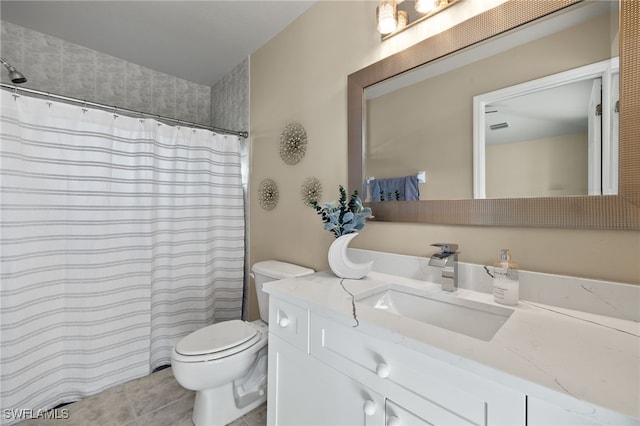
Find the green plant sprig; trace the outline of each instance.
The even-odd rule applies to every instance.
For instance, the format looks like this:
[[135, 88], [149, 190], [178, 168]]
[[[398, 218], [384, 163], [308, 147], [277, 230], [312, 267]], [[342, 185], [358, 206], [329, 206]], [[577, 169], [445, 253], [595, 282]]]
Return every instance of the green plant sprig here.
[[326, 203], [318, 203], [317, 200], [311, 200], [309, 204], [315, 209], [317, 214], [321, 216], [325, 229], [333, 233], [336, 238], [340, 236], [360, 231], [364, 226], [367, 218], [372, 217], [372, 212], [370, 208], [364, 207], [356, 189], [347, 202], [347, 192], [341, 184], [339, 187], [339, 197], [337, 201]]

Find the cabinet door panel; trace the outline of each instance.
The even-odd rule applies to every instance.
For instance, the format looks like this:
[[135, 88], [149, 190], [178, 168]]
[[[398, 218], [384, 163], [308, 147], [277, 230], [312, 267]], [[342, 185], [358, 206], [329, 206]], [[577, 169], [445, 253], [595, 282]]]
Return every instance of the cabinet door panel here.
[[269, 369], [268, 424], [273, 425], [304, 426], [308, 425], [331, 426], [381, 425], [384, 421], [384, 398], [377, 394], [368, 390], [360, 384], [303, 353], [271, 333], [269, 340]]

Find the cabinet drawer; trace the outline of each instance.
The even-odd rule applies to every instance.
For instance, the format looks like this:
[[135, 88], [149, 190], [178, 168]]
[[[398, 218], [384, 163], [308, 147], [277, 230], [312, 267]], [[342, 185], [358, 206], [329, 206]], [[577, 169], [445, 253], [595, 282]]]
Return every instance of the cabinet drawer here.
[[308, 310], [272, 297], [270, 300], [269, 325], [269, 332], [280, 337], [297, 348], [308, 354], [308, 326], [309, 322], [308, 315]]
[[524, 395], [513, 392], [480, 377], [390, 341], [376, 338], [318, 315], [312, 312], [310, 318], [310, 354], [394, 401], [400, 402], [405, 409], [433, 424], [446, 425], [524, 424]]

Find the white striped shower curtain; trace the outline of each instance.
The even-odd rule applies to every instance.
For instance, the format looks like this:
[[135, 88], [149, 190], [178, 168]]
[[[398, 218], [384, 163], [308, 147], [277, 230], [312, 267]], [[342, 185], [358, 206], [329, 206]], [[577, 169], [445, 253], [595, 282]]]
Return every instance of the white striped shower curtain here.
[[1, 158], [0, 230], [1, 234], [0, 337], [2, 423], [11, 423], [11, 410], [44, 409], [78, 399], [141, 376], [170, 361], [171, 347], [184, 335], [207, 324], [241, 317], [244, 267], [244, 206], [238, 138], [184, 127], [174, 127], [149, 119], [131, 118], [104, 111], [12, 94], [2, 89], [0, 154]]

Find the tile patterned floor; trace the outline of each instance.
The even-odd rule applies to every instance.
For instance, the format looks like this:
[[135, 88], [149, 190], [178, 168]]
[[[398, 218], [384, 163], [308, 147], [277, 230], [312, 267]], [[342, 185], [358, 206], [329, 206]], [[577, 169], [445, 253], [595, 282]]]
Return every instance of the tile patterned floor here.
[[[193, 426], [191, 417], [195, 393], [181, 387], [175, 380], [170, 367], [150, 375], [121, 385], [74, 403], [63, 407], [68, 410], [68, 419], [34, 419], [19, 423], [20, 426]], [[230, 426], [266, 426], [266, 404], [264, 404], [231, 423]]]

